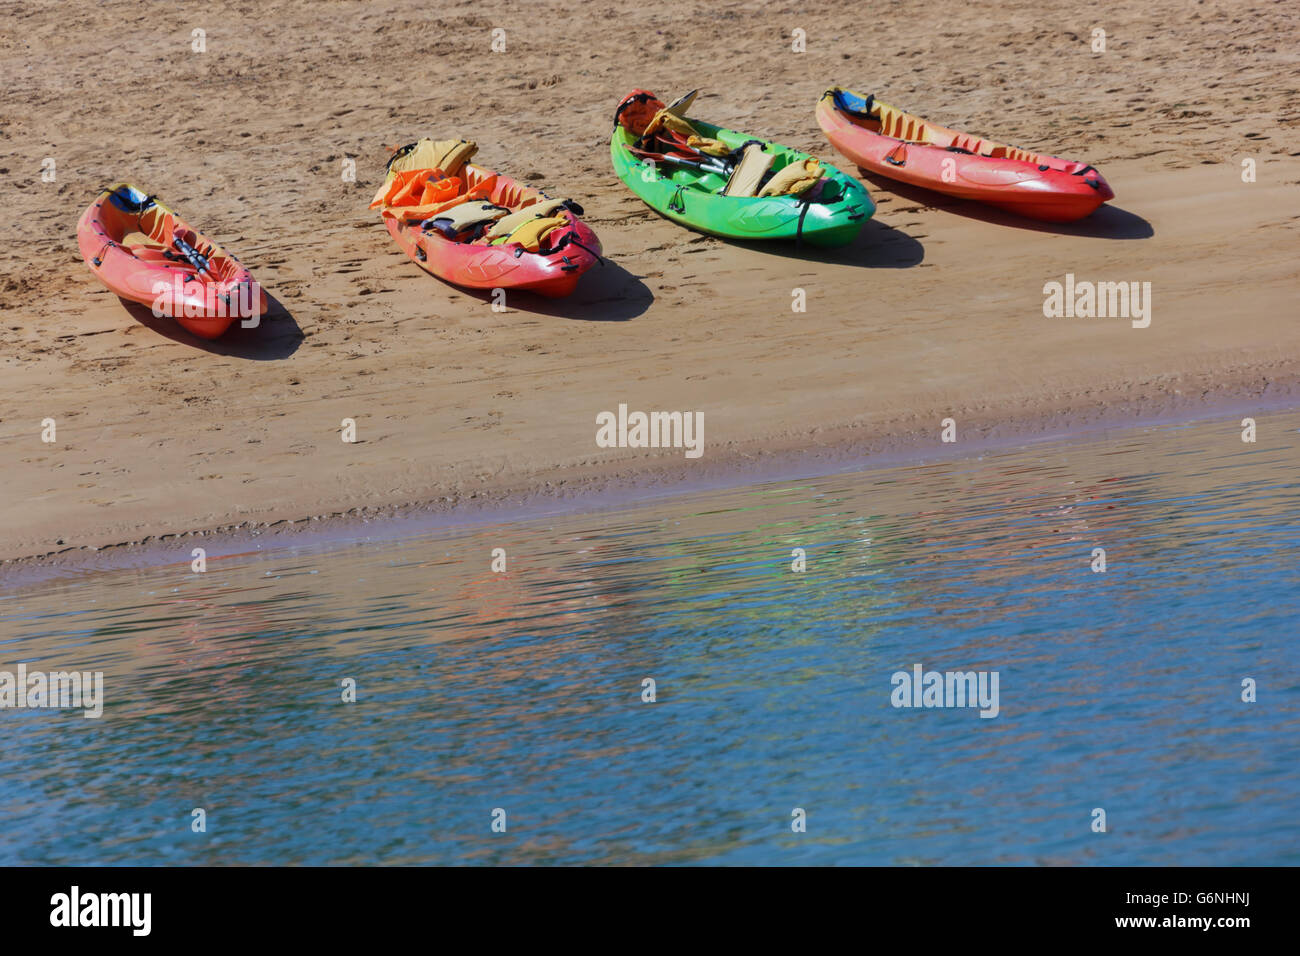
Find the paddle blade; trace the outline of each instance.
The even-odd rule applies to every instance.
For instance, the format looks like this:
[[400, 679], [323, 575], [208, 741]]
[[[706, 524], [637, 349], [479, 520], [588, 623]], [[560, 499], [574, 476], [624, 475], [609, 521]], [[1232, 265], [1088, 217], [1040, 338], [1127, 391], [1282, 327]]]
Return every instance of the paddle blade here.
[[685, 118], [687, 112], [693, 103], [700, 90], [696, 89], [689, 92], [678, 98], [666, 106], [666, 111], [680, 117]]

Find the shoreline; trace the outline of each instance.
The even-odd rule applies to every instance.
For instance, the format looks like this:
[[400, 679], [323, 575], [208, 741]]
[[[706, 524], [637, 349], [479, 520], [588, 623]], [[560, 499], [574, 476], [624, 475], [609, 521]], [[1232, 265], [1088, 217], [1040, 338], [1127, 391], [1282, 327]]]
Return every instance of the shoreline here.
[[463, 499], [399, 502], [367, 509], [238, 523], [151, 535], [139, 540], [66, 547], [53, 553], [0, 558], [0, 588], [14, 590], [57, 578], [190, 562], [190, 547], [202, 544], [209, 560], [307, 546], [362, 543], [374, 536], [405, 538], [439, 531], [631, 508], [675, 498], [768, 483], [814, 479], [844, 474], [975, 459], [991, 453], [1033, 446], [1095, 442], [1113, 433], [1222, 422], [1226, 434], [1240, 429], [1240, 416], [1260, 417], [1300, 410], [1300, 387], [1267, 396], [1217, 395], [1213, 401], [1181, 399], [1132, 417], [1110, 413], [1088, 421], [1067, 414], [1017, 421], [1015, 429], [1003, 432], [997, 424], [950, 444], [941, 443], [937, 436], [897, 435], [864, 444], [831, 440], [810, 451], [796, 448], [734, 455], [693, 476], [688, 468], [655, 467], [643, 459], [641, 468], [591, 477], [574, 488], [536, 486], [518, 490], [504, 488]]

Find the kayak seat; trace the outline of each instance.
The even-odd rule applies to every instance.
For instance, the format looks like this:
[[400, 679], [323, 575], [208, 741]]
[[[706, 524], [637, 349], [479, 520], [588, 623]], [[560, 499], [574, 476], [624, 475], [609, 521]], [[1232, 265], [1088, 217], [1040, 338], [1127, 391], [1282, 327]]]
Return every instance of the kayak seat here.
[[834, 89], [832, 93], [832, 98], [836, 107], [846, 114], [865, 120], [872, 120], [876, 118], [873, 114], [874, 94], [870, 94], [864, 98], [858, 96], [845, 89]]
[[485, 238], [490, 240], [509, 236], [521, 226], [536, 218], [545, 218], [568, 202], [563, 199], [546, 199], [539, 202], [524, 206], [518, 210], [495, 221], [485, 234]]
[[822, 168], [820, 162], [814, 158], [794, 159], [781, 168], [766, 182], [758, 193], [758, 197], [779, 196], [799, 196], [811, 189], [822, 177]]
[[532, 217], [522, 222], [503, 238], [502, 244], [518, 243], [528, 252], [540, 252], [543, 239], [555, 231], [569, 225], [569, 218], [562, 216], [552, 217]]
[[[463, 202], [443, 209], [421, 223], [423, 230], [435, 229], [447, 238], [462, 241], [471, 240], [483, 232], [480, 228], [511, 214], [509, 208], [479, 200]], [[462, 235], [470, 232], [468, 238]]]
[[160, 242], [147, 234], [137, 230], [129, 232], [119, 240], [121, 246], [139, 258], [144, 258], [150, 254], [160, 258], [166, 247]]
[[761, 145], [751, 144], [745, 148], [741, 158], [728, 181], [723, 194], [730, 197], [752, 197], [757, 194], [764, 177], [773, 165], [775, 155], [764, 150]]

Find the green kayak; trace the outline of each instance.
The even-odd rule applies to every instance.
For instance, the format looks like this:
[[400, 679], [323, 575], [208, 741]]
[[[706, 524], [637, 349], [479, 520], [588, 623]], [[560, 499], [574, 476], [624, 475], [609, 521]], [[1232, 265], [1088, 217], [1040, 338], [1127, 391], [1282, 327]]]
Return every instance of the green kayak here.
[[[611, 159], [617, 175], [648, 205], [662, 215], [692, 229], [722, 237], [742, 239], [790, 239], [820, 246], [839, 246], [853, 241], [876, 207], [862, 185], [828, 164], [820, 164], [806, 153], [684, 116], [685, 108], [695, 97], [691, 93], [667, 107], [645, 91], [635, 91], [620, 104], [611, 141]], [[797, 181], [786, 194], [762, 195], [792, 179]], [[656, 130], [656, 135], [643, 137], [645, 128]]]

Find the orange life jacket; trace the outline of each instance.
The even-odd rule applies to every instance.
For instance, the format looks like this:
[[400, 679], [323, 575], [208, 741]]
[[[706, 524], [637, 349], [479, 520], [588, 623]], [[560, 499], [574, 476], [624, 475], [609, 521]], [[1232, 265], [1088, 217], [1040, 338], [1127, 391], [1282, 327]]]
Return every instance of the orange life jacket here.
[[619, 103], [615, 115], [615, 121], [636, 136], [641, 136], [648, 124], [666, 106], [654, 94], [644, 90], [636, 89]]
[[457, 176], [439, 178], [437, 171], [428, 169], [400, 171], [393, 178], [382, 204], [392, 207], [411, 206], [416, 205], [421, 206], [448, 200], [460, 194], [464, 188], [464, 182]]

